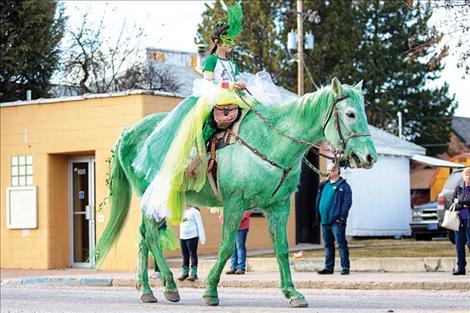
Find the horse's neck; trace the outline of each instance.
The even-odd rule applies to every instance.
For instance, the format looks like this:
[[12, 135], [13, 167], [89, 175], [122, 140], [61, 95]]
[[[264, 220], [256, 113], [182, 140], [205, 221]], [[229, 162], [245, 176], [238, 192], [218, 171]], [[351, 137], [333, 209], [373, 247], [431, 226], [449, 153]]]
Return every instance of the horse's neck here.
[[[291, 137], [300, 139], [314, 144], [323, 138], [322, 121], [324, 108], [318, 103], [309, 103], [312, 95], [308, 95], [291, 102], [287, 105], [268, 107], [260, 107], [258, 110], [270, 120], [280, 132]], [[259, 142], [264, 151], [268, 151], [270, 158], [279, 162], [286, 167], [292, 167], [296, 164], [309, 148], [308, 146], [295, 142], [275, 130], [264, 121], [260, 121], [258, 125], [260, 126], [260, 134], [264, 134], [265, 139]]]

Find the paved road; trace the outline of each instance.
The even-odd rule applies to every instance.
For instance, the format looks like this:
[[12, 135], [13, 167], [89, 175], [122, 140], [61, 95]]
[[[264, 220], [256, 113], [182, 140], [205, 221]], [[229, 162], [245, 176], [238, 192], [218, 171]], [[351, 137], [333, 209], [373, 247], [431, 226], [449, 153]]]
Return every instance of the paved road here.
[[24, 312], [50, 313], [81, 312], [88, 313], [101, 312], [126, 313], [133, 312], [137, 313], [144, 312], [158, 313], [163, 312], [179, 313], [214, 312], [248, 313], [253, 312], [308, 312], [349, 313], [354, 312], [369, 313], [392, 312], [396, 313], [423, 312], [466, 312], [470, 312], [470, 291], [452, 291], [400, 290], [386, 291], [354, 290], [302, 290], [309, 303], [309, 309], [291, 309], [278, 289], [253, 289], [223, 288], [219, 289], [220, 305], [216, 307], [210, 307], [202, 305], [201, 297], [203, 289], [180, 289], [182, 299], [179, 304], [170, 303], [162, 298], [161, 292], [156, 294], [159, 300], [158, 304], [143, 304], [139, 301], [137, 292], [130, 288], [119, 287], [96, 288], [75, 288], [71, 287], [59, 288], [21, 288], [2, 286], [1, 291], [1, 312], [9, 313]]

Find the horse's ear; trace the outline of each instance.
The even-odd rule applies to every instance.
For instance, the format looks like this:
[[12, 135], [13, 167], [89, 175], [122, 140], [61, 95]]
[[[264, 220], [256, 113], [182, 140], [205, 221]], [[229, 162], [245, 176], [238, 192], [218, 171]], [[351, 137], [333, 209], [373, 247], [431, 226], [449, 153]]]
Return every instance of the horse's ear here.
[[343, 96], [343, 90], [341, 84], [341, 83], [337, 77], [334, 77], [332, 80], [331, 87], [332, 85], [332, 90], [335, 96], [336, 97], [338, 98]]
[[361, 80], [361, 81], [357, 83], [354, 87], [355, 88], [359, 90], [360, 91], [362, 90], [363, 80]]

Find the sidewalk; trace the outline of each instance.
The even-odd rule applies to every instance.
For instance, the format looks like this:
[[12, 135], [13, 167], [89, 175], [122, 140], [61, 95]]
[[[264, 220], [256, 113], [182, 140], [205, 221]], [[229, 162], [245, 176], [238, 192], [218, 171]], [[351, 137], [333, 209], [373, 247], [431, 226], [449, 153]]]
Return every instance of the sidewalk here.
[[[292, 272], [293, 280], [298, 289], [356, 289], [369, 290], [410, 289], [433, 290], [470, 290], [470, 275], [464, 276], [453, 276], [448, 272], [427, 272], [385, 273], [369, 272], [365, 273], [353, 272], [348, 276], [341, 276], [338, 272], [332, 275], [319, 275], [315, 272]], [[25, 286], [61, 286], [90, 287], [97, 286], [102, 287], [106, 286], [115, 287], [135, 287], [135, 272], [107, 272], [88, 269], [42, 270], [19, 270], [1, 269], [1, 285], [18, 287]], [[224, 287], [251, 288], [278, 288], [280, 284], [279, 273], [275, 272], [259, 271], [255, 272], [248, 272], [244, 275], [230, 275], [222, 274], [219, 286]], [[208, 271], [200, 271], [199, 280], [193, 283], [186, 281], [177, 283], [180, 288], [203, 288]], [[151, 286], [158, 287], [162, 285], [159, 280], [151, 279]], [[175, 277], [179, 275], [179, 269], [173, 271]]]

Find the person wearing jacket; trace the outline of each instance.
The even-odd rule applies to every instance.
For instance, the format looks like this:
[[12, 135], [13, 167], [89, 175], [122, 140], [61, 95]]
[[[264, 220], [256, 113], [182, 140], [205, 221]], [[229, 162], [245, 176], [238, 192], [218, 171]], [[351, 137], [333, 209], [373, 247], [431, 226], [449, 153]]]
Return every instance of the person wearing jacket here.
[[[188, 207], [183, 213], [183, 221], [180, 226], [180, 242], [183, 258], [182, 275], [177, 279], [181, 281], [187, 279], [194, 282], [198, 278], [197, 274], [198, 258], [197, 252], [198, 242], [200, 240], [202, 245], [204, 245], [206, 241], [205, 233], [200, 212], [198, 208], [194, 207]], [[189, 276], [190, 258], [191, 260], [191, 272]]]
[[470, 167], [466, 167], [462, 172], [463, 182], [457, 186], [452, 197], [457, 203], [456, 210], [459, 211], [460, 225], [459, 230], [455, 232], [455, 243], [457, 255], [457, 270], [453, 272], [453, 275], [465, 275], [466, 273], [465, 243], [467, 243], [470, 250], [470, 179]]
[[329, 178], [321, 182], [317, 195], [316, 206], [317, 220], [321, 220], [321, 225], [325, 254], [325, 268], [321, 270], [317, 274], [333, 274], [335, 262], [335, 241], [337, 242], [340, 256], [342, 270], [340, 275], [348, 275], [350, 271], [349, 251], [345, 234], [347, 217], [352, 204], [352, 192], [348, 183], [340, 175], [340, 168], [334, 164], [329, 164], [327, 168]]
[[251, 211], [246, 211], [243, 215], [240, 223], [237, 235], [235, 249], [231, 257], [231, 263], [230, 270], [225, 273], [227, 274], [234, 274], [241, 275], [245, 274], [246, 268], [246, 243], [247, 235], [249, 230], [250, 222]]

